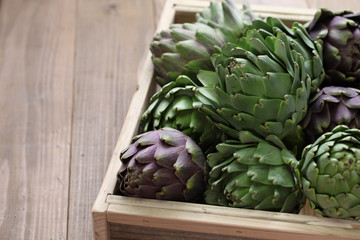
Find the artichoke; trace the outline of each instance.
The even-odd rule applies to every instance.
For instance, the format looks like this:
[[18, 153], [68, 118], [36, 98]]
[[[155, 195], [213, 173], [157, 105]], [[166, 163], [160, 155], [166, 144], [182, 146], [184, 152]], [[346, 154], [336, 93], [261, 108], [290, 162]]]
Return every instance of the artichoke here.
[[236, 44], [225, 44], [221, 54], [214, 54], [212, 61], [217, 73], [210, 71], [201, 71], [198, 76], [204, 87], [198, 87], [197, 96], [200, 101], [197, 107], [212, 119], [216, 125], [230, 136], [237, 138], [238, 131], [247, 130], [263, 137], [273, 134], [282, 139], [291, 132], [296, 130], [298, 124], [305, 116], [307, 109], [307, 105], [310, 94], [318, 88], [324, 76], [324, 71], [322, 67], [321, 45], [311, 40], [303, 26], [295, 23], [291, 30], [278, 19], [269, 17], [266, 21], [256, 19], [246, 32], [244, 37], [240, 38]]
[[155, 69], [156, 77], [156, 81], [162, 86], [174, 80], [180, 75], [185, 75], [191, 78], [197, 84], [199, 84], [196, 76], [200, 69], [213, 70], [210, 58], [213, 53], [218, 52], [221, 47], [227, 42], [237, 40], [241, 31], [249, 24], [253, 18], [248, 8], [244, 9], [244, 12], [236, 7], [233, 2], [229, 0], [221, 4], [213, 2], [209, 9], [205, 9], [202, 15], [198, 15], [198, 22], [194, 23], [174, 24], [168, 29], [157, 34], [154, 38], [150, 46], [152, 54], [152, 59]]
[[263, 210], [286, 212], [298, 212], [302, 205], [303, 199], [300, 189], [300, 177], [299, 173], [296, 169], [298, 162], [292, 153], [286, 149], [282, 142], [275, 136], [268, 136], [265, 140], [256, 137], [249, 132], [241, 132], [238, 140], [229, 140], [217, 146], [217, 151], [208, 155], [208, 164], [211, 169], [209, 175], [209, 184], [205, 193], [205, 202], [209, 204]]
[[360, 90], [352, 88], [333, 86], [328, 86], [320, 90], [309, 102], [309, 106], [307, 114], [303, 121], [303, 126], [306, 135], [306, 139], [311, 143], [315, 141], [322, 134], [330, 131], [338, 125], [345, 125], [351, 128], [360, 128]]
[[196, 13], [196, 21], [206, 24], [215, 29], [220, 29], [222, 33], [226, 36], [226, 40], [230, 42], [236, 42], [248, 25], [251, 25], [253, 20], [257, 19], [257, 17], [252, 11], [250, 7], [246, 4], [244, 4], [242, 10], [239, 10], [235, 3], [231, 0], [224, 0], [221, 4], [215, 1], [211, 2], [209, 7], [204, 9], [201, 13]]
[[152, 60], [155, 68], [156, 80], [158, 84], [162, 86], [176, 79], [180, 75], [188, 75], [193, 81], [197, 82], [196, 75], [200, 69], [213, 69], [211, 64], [210, 57], [214, 52], [219, 51], [218, 48], [226, 42], [225, 38], [219, 30], [212, 28], [205, 24], [199, 23], [185, 23], [183, 24], [174, 24], [168, 29], [161, 32], [155, 36], [150, 46], [150, 49], [152, 53]]
[[151, 98], [149, 106], [142, 116], [140, 124], [140, 132], [145, 132], [158, 129], [165, 127], [170, 127], [179, 130], [194, 140], [201, 148], [204, 153], [212, 152], [216, 144], [223, 140], [223, 134], [216, 126], [193, 106], [194, 102], [196, 102], [195, 95], [196, 84], [189, 79], [187, 76], [181, 75], [174, 81], [167, 84]]
[[339, 125], [330, 132], [327, 132], [322, 135], [312, 144], [305, 147], [300, 165], [302, 182], [304, 194], [308, 198], [310, 205], [314, 210], [317, 213], [327, 217], [353, 219], [360, 219], [360, 130], [343, 125]]
[[131, 144], [121, 153], [120, 158], [122, 164], [118, 173], [119, 189], [122, 194], [126, 196], [170, 200], [197, 202], [202, 200], [205, 186], [204, 169], [206, 163], [206, 159], [199, 146], [189, 137], [177, 130], [169, 128], [164, 128], [138, 135], [134, 138]]
[[327, 9], [323, 8], [318, 10], [311, 22], [306, 25], [310, 36], [314, 39], [321, 39], [323, 43], [324, 67], [326, 75], [323, 85], [328, 86], [334, 85], [356, 87], [360, 87], [360, 17], [360, 13], [354, 13], [350, 11], [343, 11], [333, 12]]

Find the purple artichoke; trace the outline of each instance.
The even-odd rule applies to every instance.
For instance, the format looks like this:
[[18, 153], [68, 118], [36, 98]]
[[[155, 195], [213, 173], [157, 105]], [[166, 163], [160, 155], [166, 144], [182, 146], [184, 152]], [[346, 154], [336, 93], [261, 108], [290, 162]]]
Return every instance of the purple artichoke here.
[[325, 132], [329, 132], [338, 125], [345, 125], [351, 128], [360, 128], [360, 90], [352, 88], [331, 86], [322, 88], [309, 102], [309, 106], [307, 114], [303, 122], [303, 126], [306, 134], [306, 138], [311, 142], [312, 142]]
[[310, 36], [314, 39], [321, 39], [323, 42], [323, 51], [324, 67], [326, 75], [322, 86], [338, 85], [343, 86], [359, 87], [360, 85], [360, 13], [354, 13], [350, 11], [345, 11], [333, 12], [327, 9], [321, 8], [315, 15], [313, 20], [308, 24], [307, 29]]
[[194, 202], [202, 200], [205, 187], [205, 181], [204, 166], [206, 161], [205, 157], [200, 148], [191, 138], [179, 131], [171, 128], [164, 128], [159, 130], [151, 131], [139, 135], [134, 138], [132, 144], [121, 153], [120, 158], [122, 164], [118, 174], [119, 188], [121, 193], [126, 196], [170, 200]]

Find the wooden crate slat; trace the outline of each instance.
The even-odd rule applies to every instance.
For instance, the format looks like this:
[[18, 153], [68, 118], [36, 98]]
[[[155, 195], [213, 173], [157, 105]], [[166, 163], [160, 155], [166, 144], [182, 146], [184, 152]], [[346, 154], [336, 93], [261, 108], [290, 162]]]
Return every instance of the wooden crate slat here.
[[[307, 224], [288, 221], [280, 221], [264, 218], [257, 218], [237, 216], [230, 216], [200, 212], [186, 211], [179, 206], [175, 209], [165, 209], [161, 207], [162, 203], [157, 207], [151, 207], [136, 205], [132, 205], [110, 204], [108, 210], [108, 214], [107, 218], [109, 222], [134, 225], [187, 231], [203, 233], [222, 234], [229, 236], [250, 237], [264, 239], [291, 239], [295, 240], [310, 239], [326, 239], [330, 240], [351, 239], [359, 239], [360, 229], [346, 229], [334, 226], [330, 227], [321, 226], [311, 223]], [[297, 217], [294, 214], [294, 219]]]

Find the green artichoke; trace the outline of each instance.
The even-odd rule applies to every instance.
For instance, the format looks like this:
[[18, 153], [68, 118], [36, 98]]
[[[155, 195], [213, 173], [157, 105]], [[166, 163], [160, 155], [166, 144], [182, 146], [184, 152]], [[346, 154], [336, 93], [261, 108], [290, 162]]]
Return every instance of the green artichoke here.
[[309, 199], [310, 205], [317, 213], [327, 217], [353, 219], [360, 220], [360, 129], [352, 129], [340, 124], [330, 132], [325, 133], [318, 138], [313, 144], [309, 145], [304, 149], [302, 159], [300, 164], [302, 185], [305, 196]]
[[297, 128], [297, 126], [306, 114], [309, 95], [318, 88], [324, 76], [324, 71], [322, 67], [321, 45], [311, 40], [303, 26], [295, 22], [291, 30], [278, 19], [269, 17], [266, 21], [256, 19], [246, 32], [244, 37], [240, 38], [236, 44], [226, 44], [222, 49], [222, 54], [213, 54], [212, 61], [217, 73], [210, 71], [201, 71], [197, 77], [204, 86], [197, 89], [197, 96], [200, 101], [197, 106], [202, 112], [210, 117], [218, 127], [231, 136], [237, 138], [238, 131], [247, 130], [263, 137], [273, 134], [282, 139]]
[[350, 11], [343, 11], [333, 12], [327, 9], [323, 8], [318, 10], [311, 22], [306, 25], [310, 36], [314, 39], [321, 39], [323, 43], [324, 67], [326, 75], [323, 85], [328, 86], [334, 85], [356, 87], [360, 87], [360, 13], [354, 13]]
[[257, 17], [252, 11], [250, 7], [246, 4], [244, 4], [242, 10], [239, 10], [235, 3], [231, 0], [226, 0], [221, 3], [215, 1], [211, 2], [209, 7], [204, 9], [201, 13], [196, 13], [196, 21], [206, 24], [215, 29], [220, 29], [222, 33], [226, 36], [226, 40], [230, 42], [236, 42], [248, 25], [251, 25], [253, 20], [257, 19]]
[[209, 184], [205, 193], [205, 202], [209, 204], [263, 210], [286, 212], [298, 212], [303, 202], [303, 198], [300, 189], [300, 177], [299, 173], [296, 169], [298, 162], [292, 153], [286, 149], [282, 142], [275, 136], [269, 136], [264, 140], [256, 137], [249, 132], [240, 132], [240, 141], [230, 140], [217, 146], [217, 152], [208, 155], [208, 164], [211, 169], [209, 175]]
[[180, 75], [188, 75], [193, 81], [197, 82], [196, 75], [200, 69], [213, 69], [211, 64], [210, 57], [214, 52], [219, 51], [218, 48], [226, 42], [225, 38], [219, 30], [212, 28], [205, 24], [199, 23], [186, 23], [182, 24], [174, 24], [168, 29], [161, 32], [155, 36], [150, 46], [150, 49], [152, 53], [152, 59], [155, 69], [156, 81], [162, 86], [176, 79]]
[[131, 144], [121, 153], [120, 158], [122, 164], [118, 174], [119, 188], [121, 193], [126, 196], [170, 200], [197, 202], [202, 201], [205, 187], [204, 170], [206, 159], [199, 146], [189, 137], [177, 130], [169, 128], [164, 128], [158, 130], [152, 131], [136, 136]]
[[351, 128], [360, 128], [360, 90], [352, 88], [333, 86], [329, 86], [321, 89], [309, 102], [309, 106], [307, 114], [303, 121], [303, 127], [305, 131], [306, 138], [312, 144], [319, 136], [326, 132], [330, 131], [338, 125], [345, 125]]
[[174, 80], [180, 75], [185, 75], [191, 78], [197, 84], [199, 84], [196, 76], [200, 69], [213, 70], [210, 58], [213, 53], [219, 52], [220, 48], [227, 42], [235, 41], [239, 36], [241, 31], [251, 22], [253, 15], [250, 15], [250, 10], [247, 8], [243, 11], [237, 8], [232, 1], [226, 1], [221, 5], [218, 3], [212, 3], [209, 9], [205, 9], [202, 15], [198, 15], [198, 22], [194, 23], [174, 24], [168, 29], [161, 32], [155, 36], [150, 46], [152, 54], [152, 59], [155, 69], [156, 77], [156, 81], [162, 86]]
[[223, 140], [224, 140], [222, 132], [208, 119], [193, 106], [196, 101], [195, 96], [196, 84], [189, 79], [187, 76], [181, 75], [174, 81], [169, 83], [162, 87], [162, 89], [152, 96], [149, 106], [142, 116], [140, 124], [140, 132], [145, 132], [158, 129], [165, 127], [170, 127], [181, 131], [193, 139], [200, 146], [204, 153], [207, 153], [213, 150], [216, 144]]

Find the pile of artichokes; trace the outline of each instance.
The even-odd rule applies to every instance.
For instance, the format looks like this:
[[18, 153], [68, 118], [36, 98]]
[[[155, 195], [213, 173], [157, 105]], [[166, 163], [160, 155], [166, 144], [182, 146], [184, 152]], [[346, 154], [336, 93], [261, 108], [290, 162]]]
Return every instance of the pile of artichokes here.
[[152, 98], [140, 121], [139, 134], [120, 156], [122, 164], [118, 173], [119, 193], [126, 196], [183, 201], [270, 211], [298, 213], [307, 200], [316, 213], [328, 217], [360, 220], [360, 86], [360, 14], [349, 11], [332, 12], [326, 9], [319, 9], [311, 22], [304, 24], [294, 23], [289, 28], [279, 18], [269, 17], [262, 19], [253, 14], [249, 6], [245, 5], [240, 9], [230, 0], [221, 3], [211, 2], [209, 7], [196, 15], [196, 23], [175, 24], [155, 36], [150, 46], [155, 72], [155, 79], [161, 88]]

